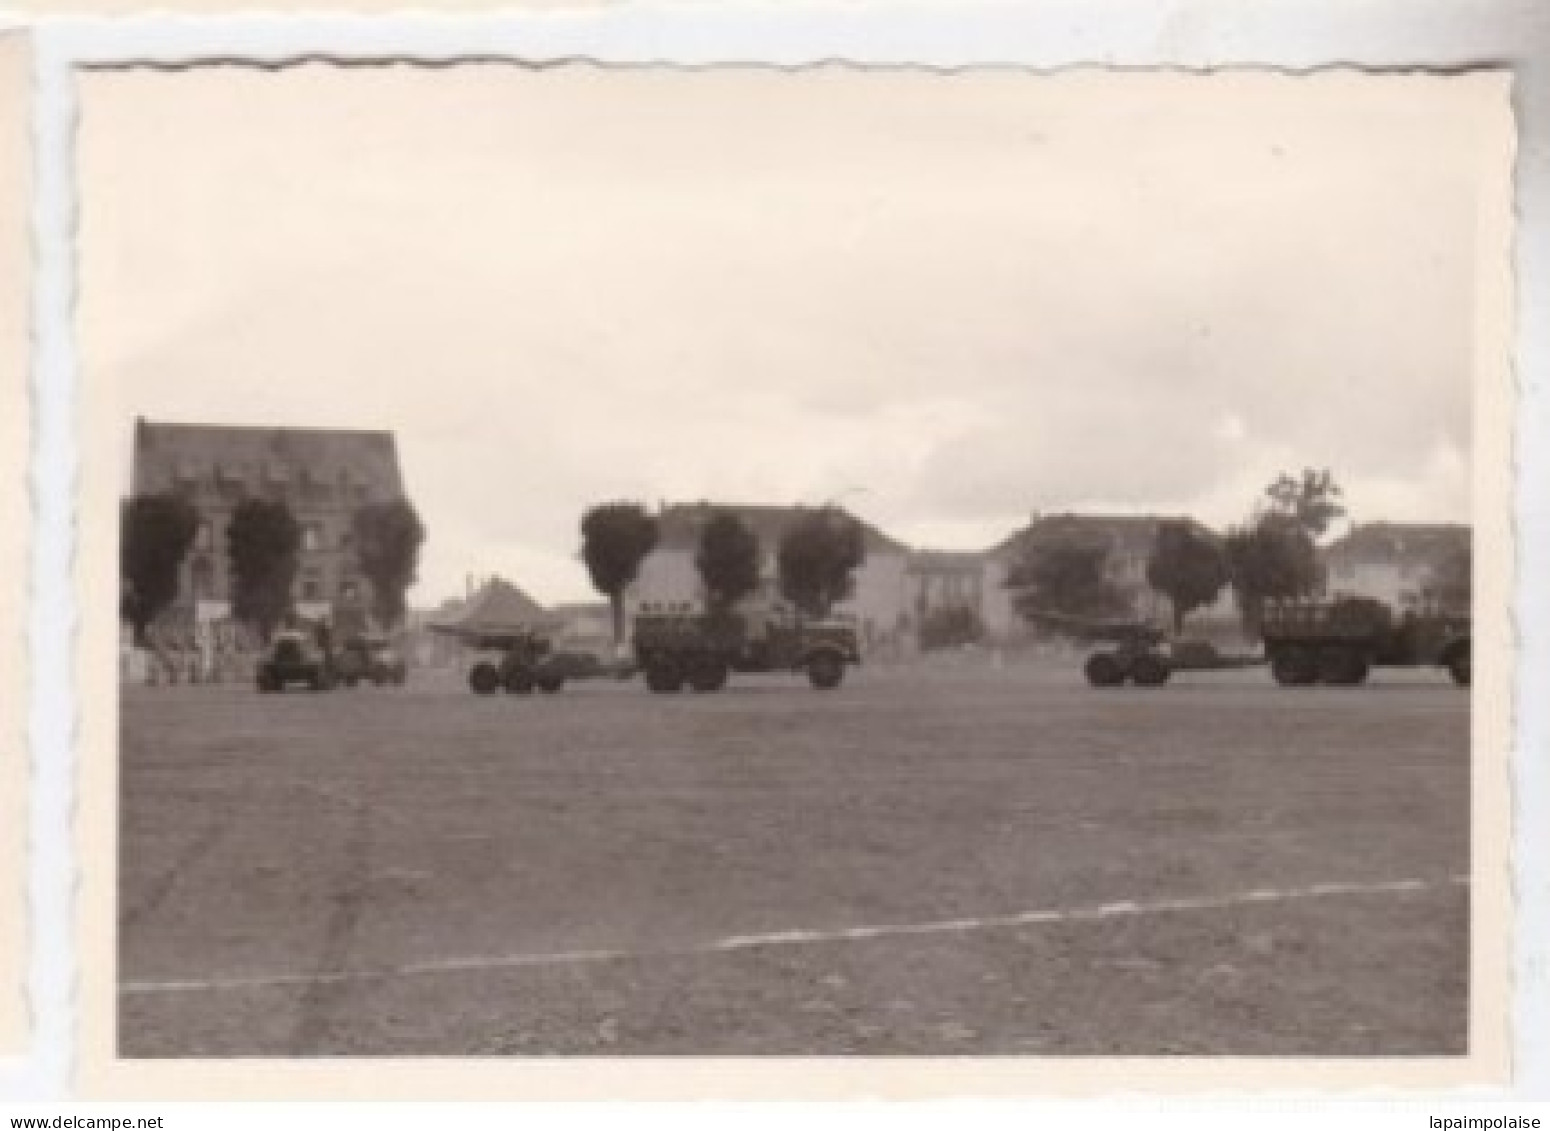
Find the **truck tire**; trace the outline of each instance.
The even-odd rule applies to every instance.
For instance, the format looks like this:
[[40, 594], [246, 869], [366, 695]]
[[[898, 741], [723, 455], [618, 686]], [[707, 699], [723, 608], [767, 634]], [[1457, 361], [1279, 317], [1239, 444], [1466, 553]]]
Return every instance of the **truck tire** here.
[[1323, 683], [1336, 686], [1356, 686], [1365, 682], [1369, 672], [1370, 665], [1366, 656], [1360, 649], [1347, 647], [1333, 646], [1320, 651], [1317, 661], [1318, 679]]
[[498, 668], [492, 663], [488, 661], [480, 661], [470, 671], [468, 677], [468, 683], [471, 690], [475, 693], [481, 695], [491, 695], [501, 688], [502, 680]]
[[1102, 688], [1116, 687], [1122, 685], [1126, 675], [1124, 666], [1115, 654], [1107, 652], [1097, 652], [1089, 657], [1084, 666], [1084, 674], [1090, 686]]
[[661, 694], [671, 694], [681, 690], [684, 682], [683, 674], [677, 664], [669, 660], [657, 660], [647, 665], [645, 676], [647, 686], [650, 691]]
[[564, 675], [556, 672], [548, 672], [540, 675], [536, 678], [536, 684], [539, 690], [546, 694], [556, 694], [563, 688], [565, 681]]
[[283, 690], [283, 684], [277, 678], [272, 670], [266, 667], [260, 667], [257, 676], [257, 690], [262, 693], [276, 693]]
[[501, 673], [502, 685], [508, 694], [528, 694], [532, 692], [534, 687], [534, 674], [528, 669], [521, 666], [509, 666]]
[[1472, 666], [1471, 645], [1466, 642], [1451, 649], [1446, 659], [1445, 664], [1455, 685], [1462, 687], [1471, 686]]
[[812, 687], [817, 690], [833, 690], [841, 684], [844, 674], [844, 662], [837, 654], [827, 651], [821, 651], [808, 658], [806, 665], [808, 678]]
[[1271, 658], [1271, 673], [1276, 682], [1283, 686], [1308, 686], [1316, 681], [1318, 674], [1317, 658], [1307, 648], [1291, 647], [1278, 650]]
[[718, 657], [704, 657], [691, 666], [688, 677], [689, 684], [697, 693], [713, 693], [721, 690], [725, 687], [728, 677], [728, 665]]
[[1133, 660], [1130, 673], [1135, 685], [1142, 687], [1160, 687], [1167, 683], [1171, 672], [1166, 662], [1159, 656], [1149, 653], [1143, 653]]

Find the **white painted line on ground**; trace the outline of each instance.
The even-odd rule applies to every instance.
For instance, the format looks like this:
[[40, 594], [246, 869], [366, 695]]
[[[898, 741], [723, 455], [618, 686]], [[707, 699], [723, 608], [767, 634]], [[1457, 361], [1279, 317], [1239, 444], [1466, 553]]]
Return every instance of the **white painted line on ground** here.
[[774, 947], [980, 931], [1062, 923], [1080, 923], [1187, 911], [1216, 910], [1242, 905], [1334, 897], [1420, 892], [1470, 884], [1468, 876], [1453, 876], [1443, 880], [1406, 879], [1385, 881], [1329, 882], [1282, 888], [1259, 888], [1219, 895], [1118, 901], [1082, 907], [1040, 909], [996, 916], [820, 929], [801, 929], [733, 936], [683, 946], [643, 951], [600, 949], [448, 958], [368, 970], [287, 974], [261, 974], [182, 980], [134, 980], [121, 983], [119, 993], [124, 996], [310, 986], [441, 974], [602, 963], [641, 958], [687, 957]]

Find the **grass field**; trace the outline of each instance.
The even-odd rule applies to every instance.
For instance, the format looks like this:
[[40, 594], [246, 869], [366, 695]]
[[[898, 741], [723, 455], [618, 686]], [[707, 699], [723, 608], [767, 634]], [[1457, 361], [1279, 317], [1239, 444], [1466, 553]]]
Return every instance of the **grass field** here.
[[121, 753], [120, 1048], [122, 1056], [384, 1054], [1445, 1054], [1465, 1051], [1467, 997], [1468, 697], [1429, 673], [1388, 673], [1366, 689], [1277, 690], [1262, 671], [1198, 677], [1155, 691], [1091, 691], [1066, 669], [946, 670], [864, 670], [834, 694], [776, 677], [745, 679], [717, 696], [649, 696], [636, 684], [581, 684], [556, 696], [477, 699], [451, 685], [262, 697], [245, 688], [126, 688]]

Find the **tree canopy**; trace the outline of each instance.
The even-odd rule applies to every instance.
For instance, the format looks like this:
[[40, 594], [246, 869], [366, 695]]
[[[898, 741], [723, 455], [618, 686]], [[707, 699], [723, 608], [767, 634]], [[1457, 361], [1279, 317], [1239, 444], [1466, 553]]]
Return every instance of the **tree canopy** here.
[[596, 505], [584, 515], [581, 522], [582, 546], [581, 554], [594, 587], [611, 602], [615, 643], [623, 640], [623, 592], [636, 578], [642, 561], [656, 547], [659, 535], [659, 522], [639, 504], [624, 502]]
[[121, 510], [120, 552], [121, 566], [121, 617], [132, 626], [136, 642], [143, 644], [148, 625], [177, 598], [180, 570], [196, 536], [200, 519], [194, 505], [182, 495], [167, 493], [138, 495], [126, 501]]
[[425, 538], [425, 529], [414, 508], [406, 499], [397, 499], [363, 505], [354, 513], [352, 523], [357, 555], [361, 572], [370, 583], [372, 592], [371, 606], [373, 614], [382, 628], [393, 628], [403, 619], [406, 609], [406, 592], [416, 578], [420, 550]]
[[777, 552], [780, 591], [783, 596], [804, 612], [817, 616], [827, 615], [835, 604], [853, 593], [855, 572], [865, 561], [866, 551], [863, 527], [857, 520], [833, 505], [803, 512], [783, 533]]
[[696, 562], [711, 610], [726, 610], [756, 589], [759, 579], [759, 544], [756, 536], [738, 516], [729, 512], [720, 512], [711, 517], [702, 530]]
[[1231, 579], [1246, 631], [1251, 638], [1258, 638], [1263, 608], [1266, 601], [1304, 597], [1312, 594], [1319, 585], [1319, 568], [1316, 546], [1310, 533], [1294, 517], [1268, 511], [1246, 526], [1234, 528], [1227, 536], [1226, 551]]
[[1265, 490], [1269, 503], [1268, 513], [1290, 520], [1315, 540], [1323, 536], [1333, 523], [1347, 513], [1340, 500], [1342, 492], [1329, 470], [1307, 468], [1297, 476], [1283, 473]]
[[1146, 568], [1147, 579], [1152, 588], [1168, 597], [1172, 608], [1174, 632], [1181, 632], [1187, 614], [1215, 602], [1230, 578], [1225, 550], [1217, 538], [1184, 520], [1171, 520], [1159, 523], [1153, 549]]
[[288, 505], [279, 499], [247, 498], [237, 505], [227, 532], [232, 581], [232, 612], [236, 619], [251, 626], [267, 641], [292, 607], [292, 590], [299, 566], [301, 527]]
[[1013, 604], [1026, 618], [1046, 613], [1080, 617], [1104, 617], [1120, 615], [1130, 611], [1123, 593], [1107, 577], [1109, 547], [1101, 539], [1073, 535], [1040, 540], [1027, 547], [1008, 572], [1006, 586], [1019, 590]]

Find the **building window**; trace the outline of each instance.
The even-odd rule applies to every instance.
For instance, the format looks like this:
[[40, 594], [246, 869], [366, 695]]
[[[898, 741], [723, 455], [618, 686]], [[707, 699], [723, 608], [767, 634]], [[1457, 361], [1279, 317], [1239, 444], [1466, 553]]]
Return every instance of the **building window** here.
[[359, 599], [359, 583], [355, 578], [346, 577], [341, 580], [339, 588], [340, 601], [353, 603]]
[[301, 579], [301, 597], [302, 601], [315, 602], [322, 599], [322, 582], [316, 571], [307, 571]]
[[306, 523], [302, 529], [302, 548], [305, 552], [313, 553], [321, 550], [322, 540], [321, 529], [317, 523]]

